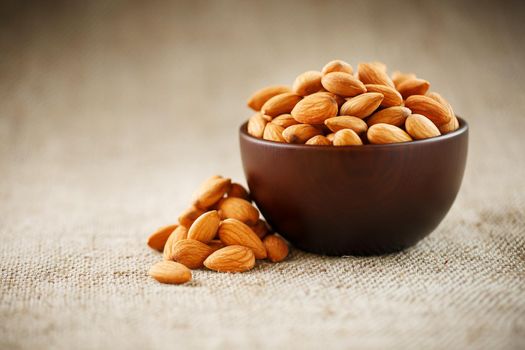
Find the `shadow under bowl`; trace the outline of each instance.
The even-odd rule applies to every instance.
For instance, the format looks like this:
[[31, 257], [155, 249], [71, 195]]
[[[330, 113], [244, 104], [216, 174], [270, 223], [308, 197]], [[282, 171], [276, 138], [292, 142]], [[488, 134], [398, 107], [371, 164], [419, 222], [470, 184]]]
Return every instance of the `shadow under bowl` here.
[[435, 229], [453, 204], [461, 184], [466, 163], [468, 147], [468, 124], [459, 117], [460, 129], [448, 134], [433, 138], [404, 143], [340, 147], [297, 145], [273, 142], [252, 137], [246, 132], [246, 123], [240, 127], [240, 147], [243, 167], [252, 198], [270, 225], [280, 234], [298, 248], [308, 252], [329, 255], [374, 255], [390, 253], [412, 246]]

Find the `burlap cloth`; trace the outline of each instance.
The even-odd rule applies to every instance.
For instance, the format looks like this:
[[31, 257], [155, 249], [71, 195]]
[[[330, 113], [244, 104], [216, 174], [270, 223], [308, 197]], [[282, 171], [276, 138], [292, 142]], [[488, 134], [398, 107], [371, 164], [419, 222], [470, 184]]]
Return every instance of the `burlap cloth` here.
[[[525, 115], [523, 7], [517, 3], [493, 8], [488, 4], [364, 2], [360, 3], [278, 3], [210, 2], [77, 5], [50, 5], [21, 8], [17, 4], [1, 11], [0, 84], [0, 349], [57, 349], [308, 348], [424, 349], [455, 348], [516, 349], [525, 347]], [[472, 125], [468, 165], [462, 188], [456, 202], [438, 229], [415, 247], [399, 254], [365, 258], [330, 258], [293, 251], [288, 261], [280, 264], [262, 263], [249, 273], [234, 275], [195, 270], [193, 283], [181, 286], [159, 285], [145, 271], [160, 258], [146, 247], [145, 238], [155, 227], [172, 222], [187, 203], [195, 186], [207, 176], [218, 172], [242, 181], [243, 177], [237, 143], [237, 127], [249, 114], [243, 103], [250, 91], [267, 84], [289, 82], [301, 71], [317, 68], [335, 56], [354, 62], [377, 58], [400, 70], [412, 70], [431, 81], [434, 89], [443, 93]]]

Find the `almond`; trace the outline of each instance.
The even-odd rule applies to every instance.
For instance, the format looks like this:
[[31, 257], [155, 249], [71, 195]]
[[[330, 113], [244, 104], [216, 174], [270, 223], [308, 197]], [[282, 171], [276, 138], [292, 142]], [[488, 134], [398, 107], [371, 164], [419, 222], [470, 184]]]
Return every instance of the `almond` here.
[[322, 84], [324, 88], [328, 91], [341, 96], [350, 97], [358, 95], [367, 91], [363, 83], [350, 74], [342, 72], [333, 72], [327, 74], [323, 76], [322, 80]]
[[311, 138], [322, 133], [319, 129], [311, 125], [307, 124], [296, 124], [298, 125], [293, 125], [285, 129], [282, 134], [286, 142], [300, 144], [304, 143]]
[[237, 183], [232, 183], [227, 193], [227, 197], [232, 197], [241, 198], [250, 201], [250, 198], [249, 193], [247, 189], [241, 185]]
[[447, 123], [451, 121], [451, 116], [449, 115], [449, 111], [440, 103], [427, 96], [414, 95], [407, 98], [405, 102], [405, 106], [411, 110], [413, 114], [421, 114], [425, 116], [431, 120], [435, 124], [439, 127], [440, 126]]
[[175, 224], [162, 227], [157, 230], [148, 237], [147, 243], [149, 247], [158, 251], [163, 251], [166, 242], [173, 231], [177, 228], [178, 224]]
[[[211, 241], [216, 235], [218, 228], [220, 224], [220, 218], [218, 212], [215, 210], [213, 210], [205, 213], [195, 220], [195, 221], [191, 226], [188, 231], [188, 238], [200, 241], [205, 243]], [[232, 197], [227, 199], [233, 199]]]
[[331, 134], [327, 134], [326, 137], [329, 141], [333, 143], [333, 141], [335, 137], [335, 133], [329, 133]]
[[403, 82], [409, 79], [415, 79], [416, 77], [416, 75], [412, 73], [403, 73], [399, 71], [394, 71], [392, 74], [392, 80], [396, 88]]
[[398, 127], [390, 124], [380, 123], [374, 125], [369, 128], [367, 134], [369, 142], [373, 144], [385, 144], [412, 141], [412, 139], [405, 131]]
[[204, 265], [209, 269], [220, 272], [244, 272], [252, 269], [255, 265], [255, 259], [253, 251], [246, 247], [238, 245], [231, 245], [218, 250], [213, 253], [204, 261]]
[[283, 114], [277, 117], [272, 120], [272, 124], [275, 124], [283, 128], [286, 128], [292, 125], [298, 124], [298, 122], [290, 115], [292, 114]]
[[276, 85], [272, 86], [266, 87], [255, 92], [249, 99], [247, 103], [249, 107], [256, 111], [259, 111], [267, 100], [277, 95], [288, 92], [291, 92], [290, 88], [286, 86], [282, 85]]
[[321, 83], [322, 73], [318, 71], [306, 71], [298, 76], [295, 80], [293, 84], [292, 90], [297, 94], [302, 96], [306, 96], [324, 89]]
[[298, 103], [295, 106], [291, 112], [293, 118], [300, 123], [317, 124], [322, 124], [326, 119], [337, 115], [338, 109], [338, 105], [334, 99], [326, 95], [315, 94], [306, 97]]
[[178, 220], [180, 224], [186, 227], [190, 227], [197, 218], [202, 215], [205, 211], [206, 210], [200, 209], [192, 205], [180, 214]]
[[225, 247], [226, 245], [219, 240], [217, 239], [215, 239], [211, 241], [206, 244], [212, 249], [212, 252], [214, 252]]
[[243, 222], [249, 225], [254, 225], [259, 218], [259, 211], [249, 202], [243, 199], [239, 198], [232, 197], [228, 197], [220, 201], [218, 207], [219, 211], [219, 215], [222, 220], [229, 218], [233, 218]]
[[222, 242], [227, 245], [240, 245], [252, 249], [255, 255], [256, 259], [262, 259], [266, 258], [266, 251], [260, 238], [255, 234], [251, 228], [239, 220], [233, 219], [226, 219], [221, 224], [219, 228], [219, 237]]
[[230, 179], [214, 176], [204, 182], [197, 191], [194, 195], [193, 204], [195, 206], [202, 209], [206, 209], [216, 203], [228, 191], [231, 184], [231, 180]]
[[403, 125], [406, 119], [411, 113], [410, 109], [405, 107], [397, 106], [386, 108], [375, 113], [367, 119], [367, 123], [369, 127], [376, 124], [380, 123], [384, 123], [394, 125], [399, 127]]
[[188, 235], [188, 231], [186, 227], [179, 225], [172, 233], [168, 238], [164, 247], [163, 252], [163, 259], [166, 260], [170, 260], [174, 246], [175, 246], [176, 242], [186, 239]]
[[356, 132], [350, 129], [343, 129], [336, 132], [334, 137], [333, 144], [335, 146], [345, 146], [358, 145], [362, 145], [363, 143], [361, 139], [357, 134]]
[[353, 74], [353, 69], [351, 65], [344, 61], [340, 60], [333, 60], [329, 62], [322, 68], [322, 74], [325, 75], [332, 72], [342, 72], [350, 74]]
[[272, 262], [280, 262], [284, 260], [288, 256], [289, 250], [287, 243], [280, 237], [274, 234], [264, 237], [263, 243], [266, 249], [267, 253], [268, 260]]
[[247, 132], [251, 135], [258, 138], [262, 138], [264, 130], [265, 127], [268, 122], [267, 120], [262, 117], [260, 113], [257, 113], [251, 117], [248, 122], [247, 127]]
[[286, 141], [283, 136], [283, 131], [286, 130], [282, 127], [276, 124], [270, 123], [268, 123], [265, 128], [264, 135], [263, 133], [263, 138], [266, 140], [277, 142], [286, 142]]
[[430, 87], [430, 83], [426, 80], [415, 78], [410, 78], [412, 79], [407, 79], [399, 84], [397, 87], [397, 89], [404, 99], [408, 98], [409, 96], [416, 95], [425, 95]]
[[325, 136], [321, 135], [317, 135], [309, 139], [305, 144], [308, 145], [330, 145], [332, 144], [330, 140], [328, 140]]
[[386, 72], [385, 67], [382, 66], [375, 63], [362, 63], [358, 65], [358, 79], [364, 84], [376, 84], [389, 86], [394, 88], [394, 84]]
[[455, 130], [459, 128], [459, 122], [454, 112], [452, 107], [448, 101], [444, 99], [441, 95], [435, 92], [428, 92], [427, 96], [438, 102], [443, 106], [444, 106], [448, 113], [450, 117], [450, 121], [449, 122], [438, 127], [441, 133], [444, 134]]
[[339, 115], [355, 116], [353, 117], [363, 118], [367, 117], [373, 113], [380, 105], [383, 99], [383, 95], [380, 93], [372, 92], [369, 92], [350, 98], [341, 106]]
[[311, 95], [315, 95], [328, 96], [334, 99], [336, 102], [339, 109], [346, 101], [347, 100], [343, 97], [327, 91], [321, 91]]
[[294, 93], [284, 93], [274, 96], [264, 103], [261, 109], [261, 111], [263, 114], [275, 117], [279, 115], [284, 114], [290, 113], [296, 104], [301, 100], [301, 96]]
[[368, 92], [375, 92], [383, 94], [383, 99], [380, 105], [382, 107], [386, 107], [399, 106], [403, 104], [403, 99], [400, 93], [395, 89], [389, 86], [377, 84], [366, 84], [365, 86]]
[[357, 117], [351, 116], [339, 116], [330, 118], [325, 121], [326, 126], [332, 131], [336, 132], [343, 129], [351, 129], [357, 133], [361, 133], [366, 132], [367, 128], [367, 123], [361, 119]]
[[440, 134], [439, 130], [431, 120], [424, 116], [419, 114], [412, 114], [406, 119], [405, 126], [407, 132], [412, 138], [417, 140], [422, 139], [439, 136]]
[[170, 261], [162, 261], [153, 265], [149, 270], [148, 274], [160, 283], [175, 284], [180, 284], [185, 283], [191, 280], [192, 276], [191, 270], [182, 264], [176, 262]]
[[255, 225], [250, 226], [250, 227], [259, 238], [262, 239], [268, 234], [272, 231], [271, 230], [265, 220], [259, 219]]
[[169, 259], [180, 263], [191, 269], [196, 269], [202, 267], [204, 261], [214, 250], [206, 244], [196, 240], [190, 239], [185, 239], [179, 241], [175, 243], [171, 252]]

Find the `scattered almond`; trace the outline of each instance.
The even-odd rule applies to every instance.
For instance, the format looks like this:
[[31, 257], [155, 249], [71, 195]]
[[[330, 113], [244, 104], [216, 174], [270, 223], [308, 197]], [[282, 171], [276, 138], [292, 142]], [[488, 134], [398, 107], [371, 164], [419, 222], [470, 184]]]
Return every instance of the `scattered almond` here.
[[172, 249], [170, 254], [169, 259], [180, 263], [191, 269], [196, 269], [202, 267], [205, 259], [214, 251], [211, 247], [206, 244], [196, 240], [190, 239], [185, 239], [179, 241], [175, 243]]
[[386, 108], [375, 113], [366, 120], [369, 127], [376, 124], [380, 123], [384, 123], [389, 124], [400, 127], [404, 125], [406, 118], [411, 114], [411, 110], [405, 107], [397, 106]]
[[361, 119], [357, 117], [351, 116], [339, 116], [330, 118], [325, 121], [326, 126], [333, 132], [336, 132], [343, 129], [351, 129], [357, 133], [361, 133], [366, 132], [368, 127], [366, 122]]
[[321, 83], [322, 73], [318, 71], [308, 71], [299, 75], [294, 81], [292, 89], [295, 94], [302, 96], [306, 96], [319, 91], [323, 90], [323, 87]]
[[437, 127], [431, 120], [424, 116], [419, 114], [412, 114], [406, 119], [405, 126], [407, 132], [412, 138], [417, 140], [422, 139], [434, 137], [441, 135], [440, 131]]
[[[211, 241], [216, 235], [218, 228], [220, 224], [220, 216], [216, 210], [212, 210], [203, 214], [198, 218], [195, 221], [191, 226], [188, 231], [188, 238], [200, 241], [205, 243]], [[236, 198], [227, 198], [224, 200], [232, 200]]]
[[186, 227], [179, 225], [171, 234], [168, 238], [164, 247], [163, 252], [163, 259], [166, 260], [170, 260], [171, 254], [172, 256], [173, 249], [177, 241], [184, 240], [186, 239], [188, 235], [188, 231]]
[[270, 233], [271, 231], [265, 220], [259, 219], [255, 225], [250, 226], [250, 227], [257, 236], [261, 239], [263, 239], [266, 235]]
[[248, 225], [254, 225], [259, 218], [259, 211], [249, 202], [240, 198], [230, 197], [224, 199], [220, 201], [218, 207], [219, 211], [219, 215], [222, 220], [229, 218], [236, 219], [245, 223]]
[[350, 98], [341, 106], [339, 115], [355, 116], [353, 117], [364, 118], [370, 116], [380, 105], [383, 99], [383, 95], [380, 93], [372, 92], [369, 92]]
[[364, 84], [352, 75], [344, 72], [332, 72], [323, 76], [322, 80], [322, 84], [324, 88], [328, 91], [341, 96], [348, 97], [352, 97], [360, 94], [366, 92]]
[[384, 144], [404, 142], [412, 141], [412, 139], [405, 131], [398, 127], [390, 124], [380, 123], [371, 126], [368, 130], [367, 134], [369, 142], [373, 144]]
[[159, 251], [163, 251], [166, 242], [173, 231], [177, 228], [178, 224], [175, 224], [162, 227], [157, 230], [148, 237], [147, 244], [153, 249]]
[[272, 86], [261, 89], [255, 92], [249, 99], [247, 103], [249, 107], [256, 111], [260, 111], [264, 103], [272, 97], [287, 92], [291, 92], [290, 88], [286, 86], [280, 85], [275, 85], [277, 86]]
[[180, 284], [185, 283], [191, 280], [192, 276], [191, 270], [182, 264], [176, 262], [170, 261], [162, 261], [153, 265], [149, 270], [149, 275], [161, 283], [172, 284]]
[[204, 261], [204, 265], [209, 269], [219, 272], [244, 272], [252, 269], [255, 265], [255, 257], [253, 251], [246, 247], [238, 245], [230, 245], [214, 252]]
[[279, 236], [274, 234], [264, 237], [263, 243], [266, 249], [267, 253], [268, 260], [272, 262], [280, 262], [284, 260], [288, 255], [289, 251], [288, 244]]
[[255, 255], [256, 259], [262, 259], [266, 258], [266, 251], [261, 240], [253, 231], [249, 226], [238, 220], [234, 219], [227, 219], [221, 222], [219, 229], [219, 238], [225, 245], [240, 245], [252, 249]]
[[262, 114], [268, 115], [272, 117], [275, 117], [279, 115], [284, 114], [290, 113], [296, 104], [301, 100], [301, 96], [294, 93], [283, 93], [278, 95], [274, 96], [264, 103], [261, 109]]
[[178, 219], [180, 224], [186, 227], [190, 227], [195, 220], [206, 211], [204, 210], [196, 207], [192, 205], [192, 206], [188, 207], [186, 210], [181, 213]]
[[291, 112], [293, 118], [300, 123], [317, 124], [322, 124], [325, 119], [338, 115], [338, 105], [334, 99], [326, 95], [319, 94], [315, 94], [306, 97], [298, 103], [295, 106]]
[[193, 205], [197, 207], [202, 209], [206, 209], [216, 203], [228, 191], [232, 180], [214, 176], [205, 181], [194, 195]]
[[343, 129], [336, 132], [334, 137], [333, 144], [335, 146], [343, 146], [362, 145], [363, 143], [361, 139], [357, 134], [356, 132], [350, 129]]
[[250, 199], [249, 194], [247, 189], [241, 185], [237, 183], [232, 183], [227, 193], [227, 197], [233, 197], [245, 199], [245, 200], [250, 201]]

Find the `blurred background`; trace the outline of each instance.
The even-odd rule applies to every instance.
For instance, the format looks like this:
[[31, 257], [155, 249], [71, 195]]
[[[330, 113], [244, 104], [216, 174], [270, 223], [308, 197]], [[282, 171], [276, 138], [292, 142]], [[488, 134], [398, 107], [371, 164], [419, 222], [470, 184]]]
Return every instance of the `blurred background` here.
[[[187, 204], [194, 188], [205, 178], [216, 173], [244, 182], [237, 137], [239, 125], [253, 113], [245, 105], [252, 91], [271, 84], [290, 84], [303, 70], [320, 69], [327, 62], [338, 57], [356, 66], [361, 61], [384, 61], [391, 70], [410, 71], [431, 82], [431, 89], [442, 94], [471, 126], [469, 158], [461, 193], [443, 224], [413, 254], [422, 254], [424, 262], [451, 251], [446, 244], [456, 244], [469, 261], [484, 262], [468, 271], [492, 296], [524, 288], [518, 271], [524, 260], [525, 172], [525, 1], [281, 1], [113, 1], [1, 1], [0, 6], [0, 224], [2, 243], [2, 331], [4, 344], [30, 346], [51, 338], [51, 344], [87, 344], [112, 347], [109, 338], [86, 333], [94, 326], [100, 334], [121, 334], [120, 345], [159, 345], [160, 335], [152, 332], [147, 343], [136, 343], [130, 333], [142, 334], [139, 326], [155, 302], [146, 298], [144, 268], [157, 259], [141, 243], [152, 229], [172, 222]], [[356, 300], [361, 319], [338, 317], [346, 309], [337, 307], [322, 317], [337, 319], [342, 328], [326, 328], [327, 335], [342, 336], [350, 323], [370, 337], [370, 347], [379, 339], [402, 340], [402, 336], [390, 327], [396, 315], [413, 312], [403, 303], [422, 305], [411, 314], [414, 322], [397, 326], [417, 328], [431, 312], [424, 308], [428, 300], [405, 296], [403, 287], [387, 283], [383, 295], [396, 299], [387, 291], [400, 291], [398, 304], [381, 303], [374, 309], [370, 292], [359, 295], [351, 288], [342, 291], [353, 297], [338, 298], [331, 279], [318, 290], [330, 289], [338, 302]], [[441, 334], [455, 334], [471, 344], [516, 344], [523, 339], [523, 327], [513, 323], [525, 310], [518, 297], [511, 303], [486, 302], [483, 325], [466, 334], [454, 322], [473, 323], [479, 318], [432, 318], [442, 321], [440, 331], [419, 333], [430, 342]], [[450, 297], [448, 308], [457, 310], [456, 299], [476, 308], [467, 291], [460, 290], [459, 295], [443, 291], [434, 300]], [[425, 287], [448, 276], [431, 264], [421, 266], [418, 276], [427, 276]], [[498, 286], [501, 281], [482, 280], [494, 262], [510, 289]], [[115, 307], [119, 299], [118, 313], [107, 319], [88, 305]], [[235, 312], [210, 324], [209, 330], [222, 324], [239, 325]], [[509, 244], [490, 250], [501, 255], [483, 255], [479, 250], [495, 241]], [[208, 283], [221, 283], [218, 277], [201, 279], [195, 290], [202, 294]], [[493, 305], [502, 311], [498, 327], [492, 327]], [[65, 329], [72, 342], [53, 336], [54, 329]], [[448, 265], [460, 274], [465, 262], [459, 258]], [[310, 318], [310, 309], [296, 306], [302, 321]], [[70, 306], [78, 302], [85, 308], [81, 319]], [[382, 310], [384, 323], [365, 310]], [[126, 292], [110, 288], [116, 281], [130, 289]], [[99, 297], [97, 290], [118, 295], [112, 299]], [[180, 313], [191, 323], [192, 308]], [[382, 271], [385, 265], [372, 265], [371, 271]], [[273, 326], [269, 315], [260, 325]], [[309, 337], [299, 331], [288, 336]], [[162, 327], [177, 329], [170, 322]]]

